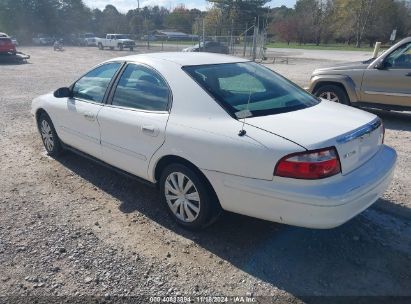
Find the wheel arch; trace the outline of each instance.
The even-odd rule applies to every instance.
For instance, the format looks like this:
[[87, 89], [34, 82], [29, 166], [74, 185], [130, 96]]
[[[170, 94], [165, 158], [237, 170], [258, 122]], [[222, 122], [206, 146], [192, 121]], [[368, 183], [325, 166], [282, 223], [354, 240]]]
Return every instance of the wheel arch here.
[[45, 109], [40, 107], [40, 108], [37, 109], [35, 113], [35, 117], [36, 121], [39, 119], [40, 115], [44, 113], [45, 114], [48, 116], [49, 116], [46, 110]]
[[[159, 181], [161, 176], [162, 171], [170, 164], [182, 164], [186, 166], [191, 169], [199, 175], [201, 179], [205, 182], [215, 198], [220, 208], [221, 206], [217, 195], [211, 183], [201, 170], [194, 164], [188, 160], [180, 156], [174, 155], [165, 155], [160, 158], [157, 162], [154, 167], [154, 173], [153, 178], [154, 176], [155, 181]], [[157, 182], [157, 188], [159, 185]]]
[[318, 76], [312, 80], [312, 87], [311, 91], [313, 95], [320, 88], [327, 85], [332, 85], [340, 87], [346, 94], [348, 98], [350, 103], [354, 103], [360, 100], [358, 99], [355, 82], [350, 77], [346, 76], [332, 76], [328, 77]]
[[37, 110], [36, 108], [35, 115], [35, 119], [37, 127], [39, 130], [39, 126], [38, 121], [40, 117], [41, 114], [43, 114], [47, 115], [51, 120], [50, 116], [44, 108], [40, 107]]

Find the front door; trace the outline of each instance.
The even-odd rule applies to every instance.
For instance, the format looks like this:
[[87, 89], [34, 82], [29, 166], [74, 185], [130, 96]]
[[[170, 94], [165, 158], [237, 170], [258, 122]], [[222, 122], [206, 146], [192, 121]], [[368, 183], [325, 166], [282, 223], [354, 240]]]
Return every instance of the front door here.
[[384, 63], [385, 69], [368, 68], [365, 72], [362, 86], [361, 101], [389, 105], [393, 105], [411, 107], [411, 43], [406, 43], [395, 50], [385, 58]]
[[99, 158], [101, 156], [100, 135], [100, 131], [97, 119], [97, 115], [104, 106], [103, 101], [109, 84], [120, 67], [121, 63], [112, 63], [104, 64], [89, 72], [75, 83], [72, 88], [73, 93], [73, 97], [66, 100], [61, 113], [60, 117], [55, 120], [59, 122], [58, 128], [61, 140], [66, 144], [86, 153]]
[[101, 132], [102, 160], [116, 167], [143, 178], [147, 178], [148, 164], [153, 154], [161, 147], [165, 139], [165, 132], [169, 114], [168, 110], [171, 93], [165, 81], [157, 72], [143, 65], [128, 64], [120, 78], [110, 97], [109, 103], [99, 112], [98, 117]]

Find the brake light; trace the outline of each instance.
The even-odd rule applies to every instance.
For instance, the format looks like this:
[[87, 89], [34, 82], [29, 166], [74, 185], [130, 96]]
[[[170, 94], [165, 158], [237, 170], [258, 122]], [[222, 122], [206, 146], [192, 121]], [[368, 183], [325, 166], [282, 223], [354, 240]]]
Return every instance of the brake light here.
[[335, 175], [341, 172], [341, 166], [337, 150], [333, 147], [328, 148], [291, 154], [284, 157], [277, 163], [274, 173], [275, 176], [285, 177], [299, 179], [321, 179]]

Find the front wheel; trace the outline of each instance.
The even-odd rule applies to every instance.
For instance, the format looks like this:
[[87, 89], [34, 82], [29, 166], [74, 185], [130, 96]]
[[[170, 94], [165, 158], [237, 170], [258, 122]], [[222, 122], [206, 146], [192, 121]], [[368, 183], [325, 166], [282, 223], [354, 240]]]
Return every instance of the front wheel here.
[[103, 46], [100, 42], [98, 45], [99, 50], [103, 50]]
[[130, 47], [130, 50], [131, 52], [134, 51], [134, 47]]
[[315, 93], [316, 96], [330, 101], [347, 105], [350, 105], [350, 101], [346, 93], [341, 87], [334, 85], [324, 85], [326, 86], [321, 86]]
[[123, 45], [121, 44], [119, 44], [118, 47], [120, 51], [123, 51]]
[[174, 220], [179, 224], [190, 229], [196, 229], [203, 228], [212, 223], [219, 213], [220, 209], [216, 196], [202, 176], [187, 166], [180, 164], [173, 164], [166, 167], [163, 171], [160, 180], [160, 188], [163, 202], [167, 205], [169, 212]]
[[42, 138], [43, 144], [46, 150], [49, 155], [54, 157], [60, 155], [63, 151], [61, 143], [56, 132], [52, 122], [48, 115], [44, 113], [41, 113], [38, 119], [38, 127]]

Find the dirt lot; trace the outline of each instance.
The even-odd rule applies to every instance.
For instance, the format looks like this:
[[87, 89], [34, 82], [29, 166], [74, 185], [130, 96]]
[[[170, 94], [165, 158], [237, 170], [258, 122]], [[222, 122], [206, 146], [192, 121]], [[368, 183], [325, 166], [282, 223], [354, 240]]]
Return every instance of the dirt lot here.
[[[310, 296], [411, 296], [411, 114], [379, 112], [387, 128], [386, 143], [397, 150], [399, 159], [393, 184], [377, 204], [341, 227], [331, 230], [312, 230], [271, 223], [228, 213], [213, 226], [204, 231], [196, 233], [188, 232], [174, 224], [168, 217], [156, 190], [117, 174], [88, 160], [69, 153], [56, 160], [46, 156], [29, 111], [31, 100], [35, 97], [71, 83], [76, 77], [101, 61], [121, 55], [116, 51], [99, 51], [93, 48], [69, 48], [64, 52], [54, 52], [49, 48], [27, 48], [22, 50], [32, 55], [28, 65], [0, 65], [0, 296], [75, 296], [72, 301], [86, 295], [98, 295], [108, 300], [117, 295], [182, 295], [273, 296], [276, 301], [293, 303], [304, 302], [312, 303], [321, 300]], [[271, 67], [300, 84], [305, 85], [312, 70], [317, 67], [331, 64], [335, 61], [298, 58], [290, 61], [290, 65], [278, 64]], [[259, 300], [271, 302], [271, 297]]]

